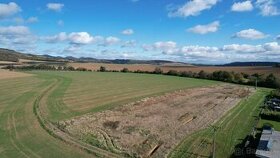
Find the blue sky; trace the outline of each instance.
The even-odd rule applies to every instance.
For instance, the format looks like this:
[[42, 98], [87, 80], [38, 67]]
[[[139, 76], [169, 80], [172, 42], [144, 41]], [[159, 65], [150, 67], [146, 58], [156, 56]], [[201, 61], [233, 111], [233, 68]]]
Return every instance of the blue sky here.
[[280, 2], [276, 0], [101, 0], [60, 0], [50, 1], [34, 0], [30, 1], [24, 0], [18, 0], [12, 1], [0, 0], [0, 47], [12, 49], [28, 53], [81, 57], [82, 56], [112, 59], [118, 58], [129, 59], [161, 59], [179, 61], [191, 63], [205, 63], [214, 64], [238, 61], [280, 61]]

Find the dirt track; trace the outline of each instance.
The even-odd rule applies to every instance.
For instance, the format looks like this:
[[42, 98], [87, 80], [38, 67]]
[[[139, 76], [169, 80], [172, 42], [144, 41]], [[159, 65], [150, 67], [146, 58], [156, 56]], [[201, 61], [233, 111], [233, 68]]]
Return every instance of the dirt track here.
[[125, 151], [129, 153], [135, 153], [142, 157], [150, 156], [155, 157], [163, 157], [182, 140], [185, 136], [208, 126], [220, 118], [243, 98], [251, 94], [253, 90], [246, 87], [241, 87], [236, 85], [225, 84], [218, 86], [190, 89], [183, 91], [179, 91], [161, 96], [157, 97], [143, 99], [143, 100], [120, 107], [113, 110], [109, 110], [76, 118], [60, 123], [66, 125], [66, 131], [76, 137], [83, 139], [89, 135], [91, 135], [98, 139], [100, 144], [105, 148], [107, 148], [113, 151]]

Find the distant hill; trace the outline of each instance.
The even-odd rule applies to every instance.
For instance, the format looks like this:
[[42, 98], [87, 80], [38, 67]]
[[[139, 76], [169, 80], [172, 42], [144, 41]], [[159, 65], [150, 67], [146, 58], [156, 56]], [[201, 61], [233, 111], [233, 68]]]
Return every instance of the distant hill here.
[[195, 64], [191, 65], [184, 63], [180, 62], [176, 62], [164, 60], [141, 60], [121, 59], [111, 59], [113, 60], [105, 59], [99, 59], [88, 57], [82, 57], [78, 58], [70, 56], [66, 57], [53, 56], [47, 55], [38, 55], [21, 53], [16, 51], [2, 48], [0, 48], [0, 61], [5, 61], [18, 62], [20, 58], [21, 59], [33, 60], [38, 61], [59, 62], [71, 62], [92, 63], [98, 63], [119, 64], [149, 64], [156, 65], [177, 66], [275, 66], [279, 67], [280, 63], [274, 62], [235, 62], [222, 65], [203, 65]]
[[59, 57], [55, 57], [46, 55], [42, 55], [26, 54], [22, 53], [12, 50], [0, 48], [0, 61], [7, 61], [18, 62], [20, 58], [21, 59], [33, 60], [44, 61], [62, 62], [68, 61], [64, 59], [65, 58]]
[[87, 57], [82, 57], [78, 58], [70, 56], [66, 57], [59, 57], [47, 55], [38, 55], [21, 53], [13, 50], [6, 49], [0, 48], [0, 61], [9, 61], [18, 62], [20, 58], [21, 59], [36, 60], [41, 61], [60, 62], [76, 62], [93, 63], [97, 63], [126, 64], [151, 64], [155, 65], [168, 64], [184, 64], [186, 63], [181, 63], [163, 60], [140, 60], [120, 59], [115, 59], [111, 60], [107, 59], [99, 59]]
[[277, 68], [280, 64], [279, 62], [232, 62], [234, 63], [230, 63], [222, 65], [216, 65], [219, 66], [277, 66]]

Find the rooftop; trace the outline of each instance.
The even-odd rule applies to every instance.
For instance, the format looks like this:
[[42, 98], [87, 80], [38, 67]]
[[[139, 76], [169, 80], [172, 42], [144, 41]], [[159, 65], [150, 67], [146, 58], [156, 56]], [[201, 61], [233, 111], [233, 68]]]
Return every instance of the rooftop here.
[[279, 158], [280, 152], [280, 132], [276, 131], [275, 131], [272, 129], [267, 129], [267, 128], [263, 130], [259, 144], [256, 152], [256, 156], [263, 158]]

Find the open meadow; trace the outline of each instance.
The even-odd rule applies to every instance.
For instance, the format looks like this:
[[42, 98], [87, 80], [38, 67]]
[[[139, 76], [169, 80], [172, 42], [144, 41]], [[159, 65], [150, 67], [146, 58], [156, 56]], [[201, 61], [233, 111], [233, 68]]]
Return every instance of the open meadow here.
[[[213, 124], [221, 126], [221, 137], [218, 137], [218, 146], [222, 146], [221, 142], [227, 140], [227, 147], [219, 151], [218, 157], [231, 154], [233, 148], [246, 133], [250, 130], [253, 123], [253, 118], [263, 98], [269, 90], [263, 89], [256, 91], [253, 88], [214, 81], [181, 77], [147, 74], [100, 72], [37, 71], [17, 72], [1, 71], [0, 76], [9, 76], [0, 79], [0, 141], [0, 157], [147, 157], [163, 157], [169, 154], [170, 157], [189, 157], [188, 153], [197, 154], [202, 140], [211, 141], [211, 131], [208, 127]], [[201, 154], [209, 156], [209, 147], [203, 149]], [[14, 75], [4, 75], [10, 73]]]

